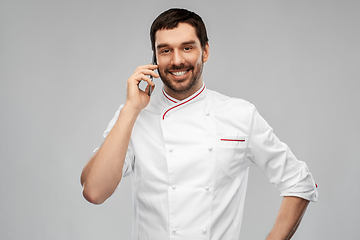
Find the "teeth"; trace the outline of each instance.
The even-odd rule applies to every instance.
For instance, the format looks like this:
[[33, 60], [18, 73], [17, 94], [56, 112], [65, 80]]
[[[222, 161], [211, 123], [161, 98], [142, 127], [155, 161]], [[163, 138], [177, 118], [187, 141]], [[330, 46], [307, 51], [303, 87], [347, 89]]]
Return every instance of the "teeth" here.
[[188, 71], [184, 71], [180, 72], [172, 72], [173, 75], [177, 76], [181, 76], [186, 74], [187, 72]]

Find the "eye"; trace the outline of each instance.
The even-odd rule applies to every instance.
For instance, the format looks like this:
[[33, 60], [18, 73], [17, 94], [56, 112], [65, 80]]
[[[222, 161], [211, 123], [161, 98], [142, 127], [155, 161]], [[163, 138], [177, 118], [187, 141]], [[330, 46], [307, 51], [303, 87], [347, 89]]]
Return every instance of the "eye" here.
[[161, 51], [160, 49], [160, 54], [166, 54], [170, 52], [170, 50], [168, 49], [162, 49]]
[[185, 49], [183, 50], [188, 51], [192, 49], [192, 47], [191, 46], [187, 46], [183, 48]]

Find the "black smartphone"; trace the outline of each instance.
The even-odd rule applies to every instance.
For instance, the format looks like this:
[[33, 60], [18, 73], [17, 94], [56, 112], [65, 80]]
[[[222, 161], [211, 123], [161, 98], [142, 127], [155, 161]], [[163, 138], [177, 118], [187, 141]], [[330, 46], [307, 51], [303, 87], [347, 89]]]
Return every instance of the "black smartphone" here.
[[[148, 94], [150, 97], [153, 90], [153, 87], [149, 85], [149, 90]], [[156, 65], [156, 59], [155, 54], [153, 54], [152, 63], [154, 65]], [[154, 76], [150, 75], [150, 78], [153, 83], [153, 77]]]

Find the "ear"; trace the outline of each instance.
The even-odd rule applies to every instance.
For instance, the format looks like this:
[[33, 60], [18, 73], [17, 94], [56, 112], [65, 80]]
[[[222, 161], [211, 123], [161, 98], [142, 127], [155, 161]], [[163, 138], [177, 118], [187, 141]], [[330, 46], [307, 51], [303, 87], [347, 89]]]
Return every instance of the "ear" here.
[[203, 51], [203, 63], [204, 63], [208, 60], [209, 56], [209, 43], [206, 43], [206, 45]]

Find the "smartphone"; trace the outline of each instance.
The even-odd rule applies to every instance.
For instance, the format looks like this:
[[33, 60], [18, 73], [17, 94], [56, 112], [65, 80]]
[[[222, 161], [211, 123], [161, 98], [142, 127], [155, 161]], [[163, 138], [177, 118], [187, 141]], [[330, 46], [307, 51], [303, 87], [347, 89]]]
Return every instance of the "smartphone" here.
[[[156, 65], [156, 61], [155, 54], [153, 54], [152, 60], [152, 64], [155, 65]], [[148, 94], [150, 97], [153, 90], [153, 87], [151, 86], [149, 86], [149, 92]], [[150, 78], [153, 83], [153, 77], [154, 76], [150, 75]]]

